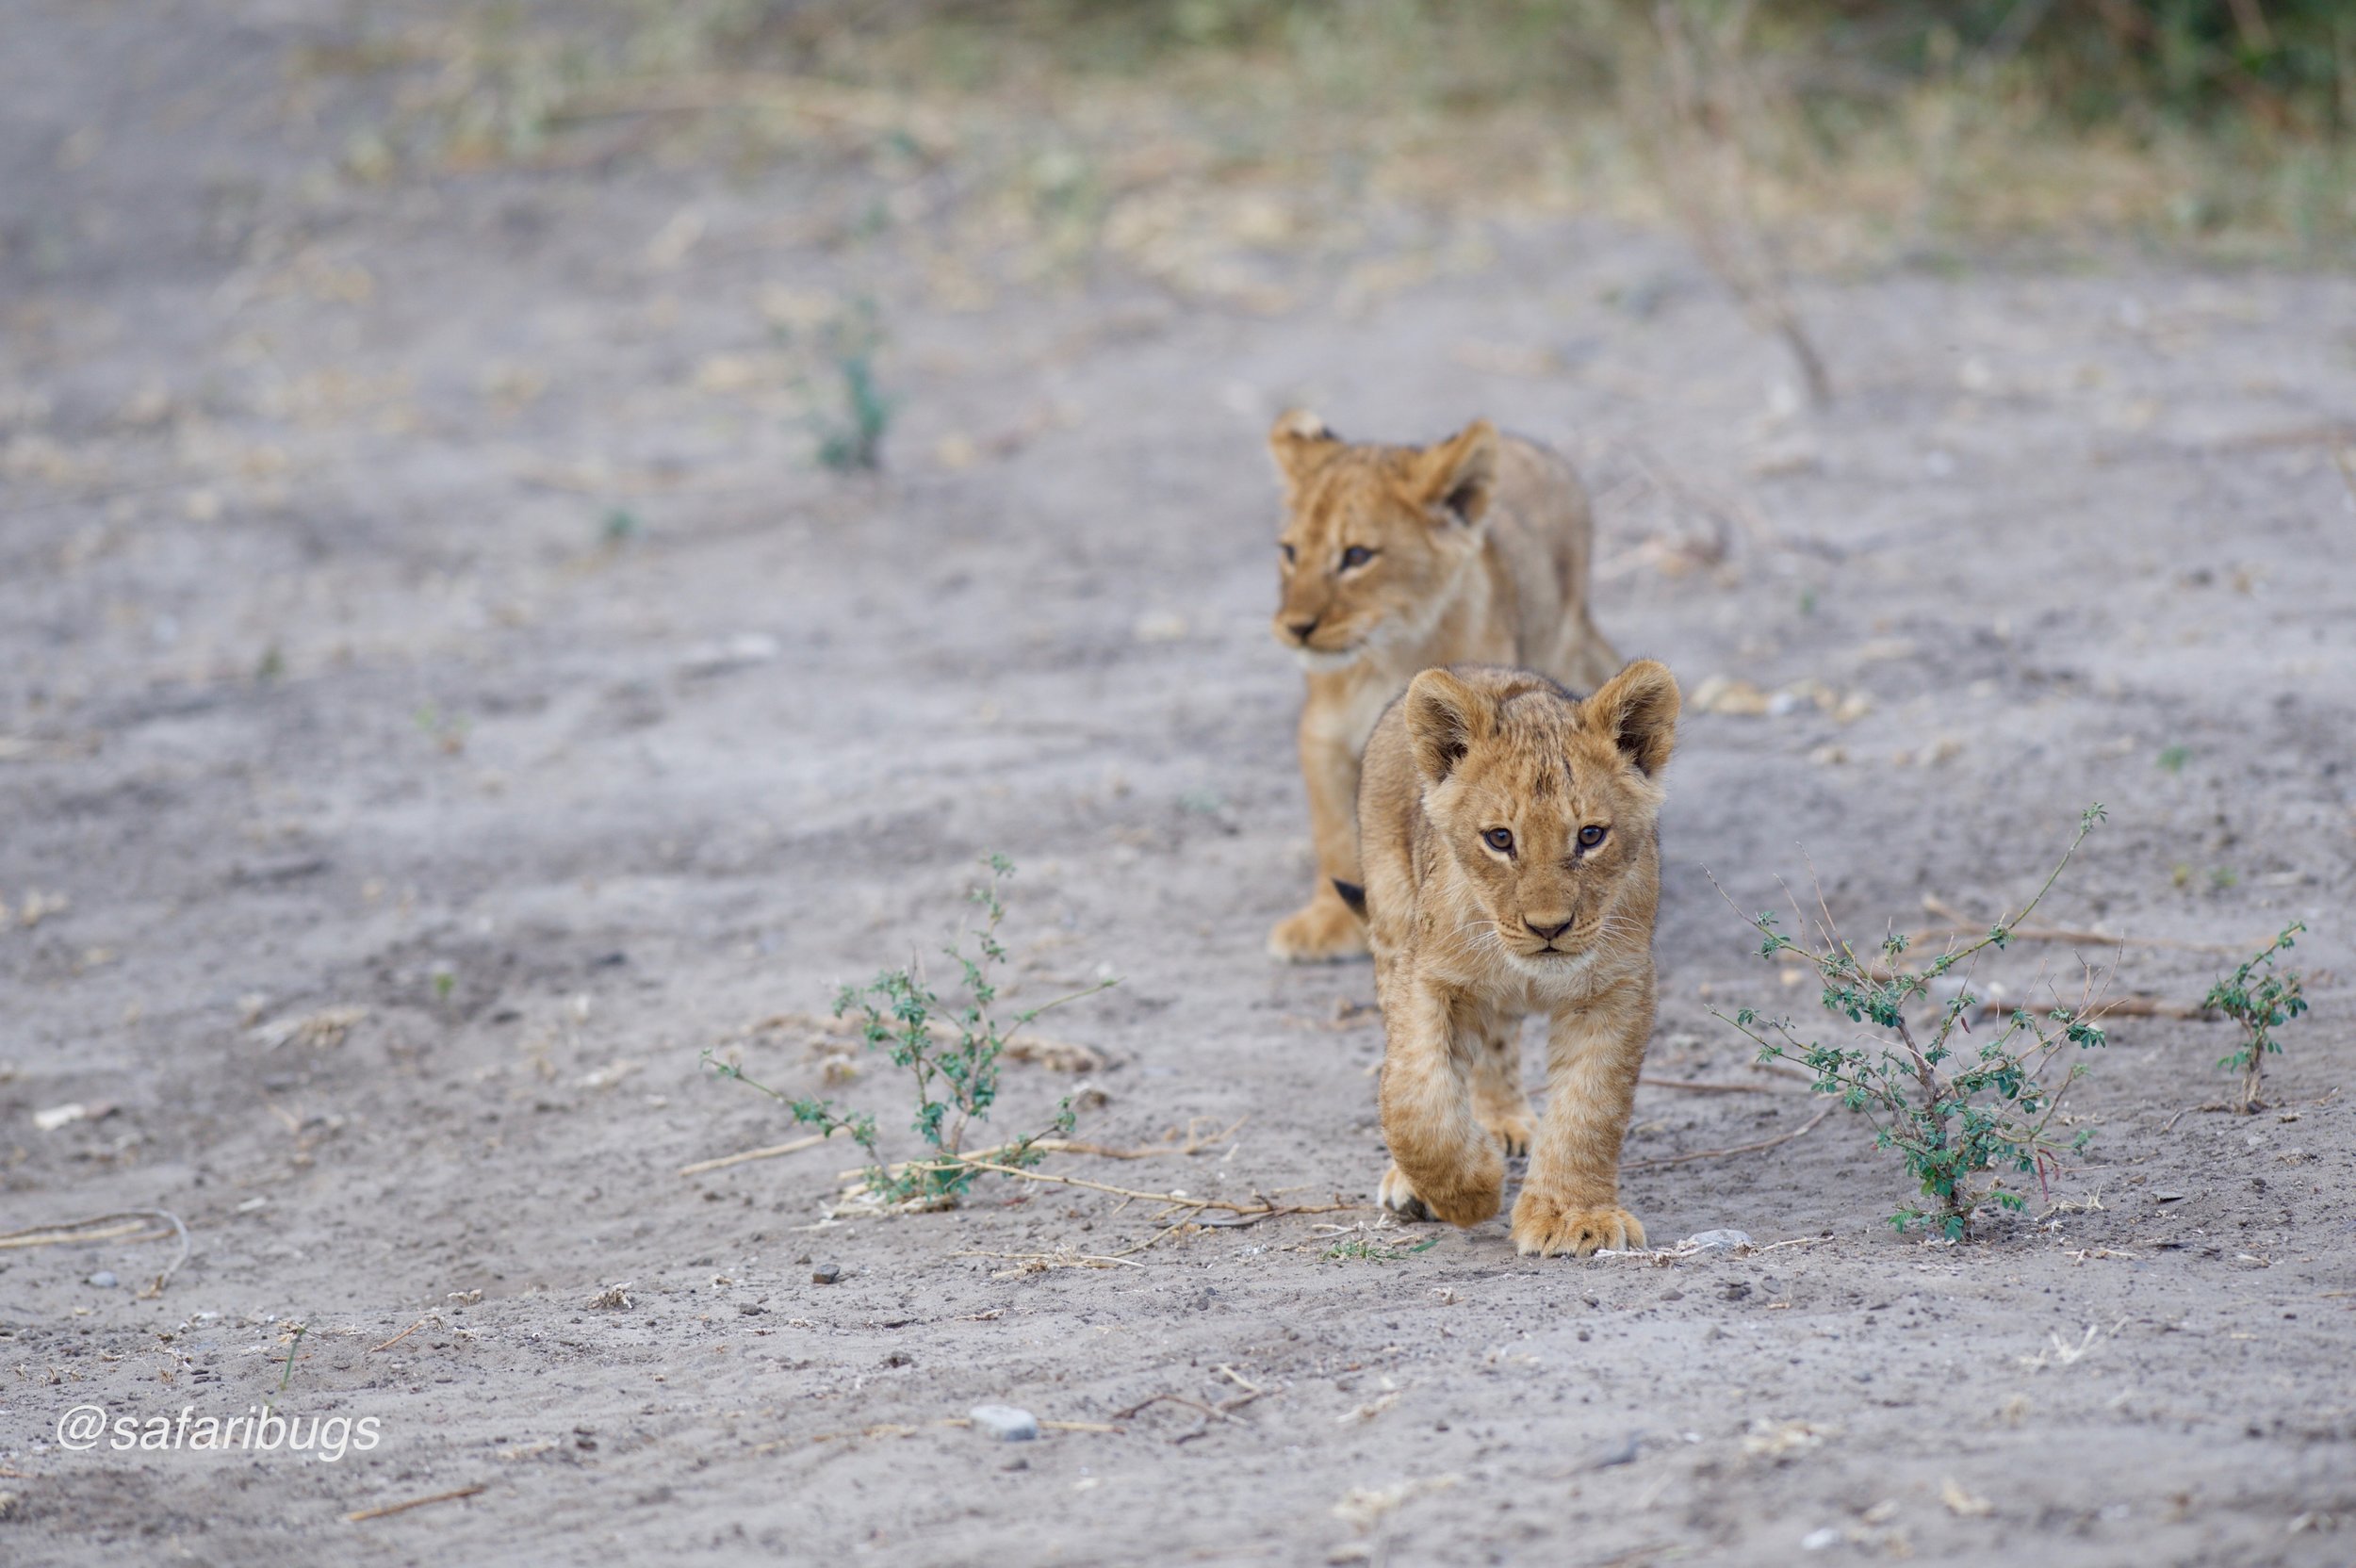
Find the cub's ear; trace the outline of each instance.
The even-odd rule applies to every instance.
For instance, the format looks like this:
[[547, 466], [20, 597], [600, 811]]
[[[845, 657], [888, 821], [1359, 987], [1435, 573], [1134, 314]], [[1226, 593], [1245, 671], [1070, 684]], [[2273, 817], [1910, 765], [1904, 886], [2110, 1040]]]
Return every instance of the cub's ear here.
[[1584, 702], [1581, 711], [1588, 727], [1606, 736], [1641, 773], [1655, 776], [1671, 757], [1681, 699], [1674, 676], [1664, 664], [1648, 660], [1632, 662]]
[[1444, 669], [1426, 669], [1414, 679], [1405, 696], [1405, 722], [1418, 772], [1427, 784], [1436, 784], [1445, 779], [1474, 744], [1488, 738], [1495, 731], [1496, 710], [1490, 696]]
[[1488, 507], [1495, 481], [1498, 444], [1497, 433], [1487, 419], [1477, 419], [1453, 437], [1426, 449], [1419, 456], [1414, 483], [1416, 498], [1426, 508], [1446, 511], [1466, 525], [1478, 522]]
[[1269, 432], [1268, 446], [1279, 470], [1288, 487], [1298, 485], [1338, 449], [1342, 442], [1314, 412], [1298, 408], [1281, 416]]

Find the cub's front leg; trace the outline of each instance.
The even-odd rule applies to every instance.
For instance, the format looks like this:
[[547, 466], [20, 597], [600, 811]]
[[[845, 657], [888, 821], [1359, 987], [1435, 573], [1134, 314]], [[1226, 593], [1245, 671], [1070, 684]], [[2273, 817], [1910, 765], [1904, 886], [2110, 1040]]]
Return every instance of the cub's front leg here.
[[1620, 1250], [1644, 1246], [1644, 1226], [1621, 1204], [1618, 1188], [1619, 1156], [1654, 1013], [1652, 985], [1649, 977], [1554, 1015], [1549, 1036], [1548, 1097], [1537, 1134], [1527, 1181], [1513, 1209], [1511, 1234], [1520, 1253], [1546, 1255], [1566, 1252], [1582, 1257], [1603, 1249]]
[[1394, 1163], [1383, 1181], [1380, 1196], [1383, 1207], [1412, 1218], [1436, 1217], [1465, 1227], [1493, 1217], [1499, 1208], [1505, 1165], [1499, 1145], [1476, 1117], [1468, 1074], [1470, 1054], [1484, 1047], [1474, 1020], [1444, 996], [1410, 978], [1383, 988], [1385, 1047], [1379, 1096], [1382, 1124]]
[[1362, 921], [1334, 890], [1334, 880], [1362, 885], [1356, 807], [1361, 760], [1346, 737], [1329, 733], [1330, 723], [1313, 705], [1303, 712], [1299, 734], [1299, 755], [1307, 793], [1319, 879], [1307, 904], [1273, 927], [1268, 945], [1272, 956], [1293, 962], [1327, 961], [1359, 956], [1368, 951]]

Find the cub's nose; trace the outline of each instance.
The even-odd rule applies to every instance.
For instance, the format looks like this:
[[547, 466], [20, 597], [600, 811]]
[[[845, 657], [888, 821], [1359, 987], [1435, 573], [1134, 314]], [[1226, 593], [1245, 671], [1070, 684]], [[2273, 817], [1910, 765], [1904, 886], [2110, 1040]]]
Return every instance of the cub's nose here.
[[1297, 641], [1305, 644], [1316, 629], [1321, 617], [1313, 616], [1305, 620], [1294, 620], [1286, 623], [1286, 629]]
[[1525, 926], [1544, 941], [1550, 942], [1570, 929], [1573, 920], [1565, 919], [1560, 923], [1550, 925], [1543, 925], [1525, 916]]

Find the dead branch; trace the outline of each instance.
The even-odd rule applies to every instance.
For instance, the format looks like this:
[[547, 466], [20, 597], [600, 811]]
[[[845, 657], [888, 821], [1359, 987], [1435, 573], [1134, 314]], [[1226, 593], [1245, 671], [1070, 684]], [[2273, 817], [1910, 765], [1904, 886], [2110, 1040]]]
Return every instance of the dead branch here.
[[[2190, 942], [2168, 939], [2127, 937], [2094, 930], [2050, 926], [2008, 926], [2007, 940], [2070, 942], [2092, 945], [2130, 946], [2236, 956], [2265, 943], [2263, 939], [2255, 942], [2224, 944]], [[1906, 934], [1910, 945], [1926, 941], [1980, 938], [1987, 935], [1996, 922], [1972, 923], [1962, 911], [1934, 894], [1922, 899], [1924, 911], [1952, 923], [1949, 926], [1929, 928]]]
[[1783, 267], [1759, 220], [1744, 123], [1758, 119], [1757, 92], [1742, 63], [1742, 40], [1753, 8], [1752, 0], [1737, 0], [1719, 26], [1707, 32], [1693, 25], [1683, 0], [1660, 0], [1654, 10], [1665, 63], [1667, 122], [1661, 132], [1665, 193], [1691, 235], [1702, 258], [1759, 324], [1783, 340], [1798, 365], [1814, 406], [1828, 407], [1834, 392], [1824, 360], [1792, 303]]
[[1805, 1124], [1797, 1129], [1763, 1140], [1722, 1149], [1699, 1151], [1672, 1156], [1664, 1156], [1623, 1163], [1620, 1168], [1624, 1172], [1655, 1168], [1767, 1151], [1807, 1135], [1824, 1120], [1837, 1106], [1828, 1103]]

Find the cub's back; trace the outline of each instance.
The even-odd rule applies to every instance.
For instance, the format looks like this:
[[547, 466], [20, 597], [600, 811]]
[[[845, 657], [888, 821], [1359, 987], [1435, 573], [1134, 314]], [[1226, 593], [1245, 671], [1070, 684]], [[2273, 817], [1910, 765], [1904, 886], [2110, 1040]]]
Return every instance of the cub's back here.
[[1575, 639], [1564, 637], [1568, 617], [1584, 627], [1592, 546], [1592, 514], [1587, 494], [1568, 461], [1547, 447], [1527, 437], [1503, 433], [1499, 439], [1497, 483], [1489, 524], [1490, 555], [1505, 596], [1513, 602], [1517, 662], [1542, 671], [1580, 689], [1591, 688], [1598, 672], [1583, 660], [1579, 668], [1562, 668]]

